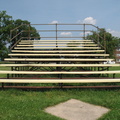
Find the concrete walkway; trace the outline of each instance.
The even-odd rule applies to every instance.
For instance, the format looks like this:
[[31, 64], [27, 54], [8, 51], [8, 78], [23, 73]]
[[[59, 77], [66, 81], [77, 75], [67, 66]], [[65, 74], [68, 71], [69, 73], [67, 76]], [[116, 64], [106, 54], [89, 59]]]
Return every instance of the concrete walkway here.
[[51, 114], [57, 116], [66, 120], [96, 120], [102, 116], [104, 114], [110, 111], [109, 110], [109, 109], [99, 106], [97, 106], [90, 104], [74, 99], [71, 99], [63, 103], [58, 104], [58, 105], [46, 108], [45, 111], [46, 112]]

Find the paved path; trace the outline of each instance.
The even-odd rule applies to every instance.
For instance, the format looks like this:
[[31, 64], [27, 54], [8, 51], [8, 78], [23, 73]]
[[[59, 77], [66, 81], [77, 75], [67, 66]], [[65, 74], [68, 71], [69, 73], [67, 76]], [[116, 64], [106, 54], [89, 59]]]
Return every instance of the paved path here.
[[62, 118], [66, 120], [96, 120], [101, 117], [101, 116], [109, 111], [109, 109], [99, 106], [97, 106], [90, 104], [74, 99], [71, 99], [63, 103], [58, 104], [58, 105], [46, 108], [45, 111], [51, 114]]

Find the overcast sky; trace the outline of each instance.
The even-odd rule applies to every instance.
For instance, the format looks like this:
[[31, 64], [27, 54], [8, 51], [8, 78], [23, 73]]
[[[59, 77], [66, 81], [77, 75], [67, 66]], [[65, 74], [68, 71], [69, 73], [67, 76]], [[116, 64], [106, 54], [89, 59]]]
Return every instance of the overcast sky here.
[[8, 15], [10, 15], [14, 18], [12, 19], [18, 19], [27, 20], [31, 22], [32, 24], [36, 23], [90, 23], [100, 27], [100, 28], [104, 28], [108, 31], [112, 33], [114, 35], [120, 37], [120, 0], [0, 0], [0, 10], [6, 10]]

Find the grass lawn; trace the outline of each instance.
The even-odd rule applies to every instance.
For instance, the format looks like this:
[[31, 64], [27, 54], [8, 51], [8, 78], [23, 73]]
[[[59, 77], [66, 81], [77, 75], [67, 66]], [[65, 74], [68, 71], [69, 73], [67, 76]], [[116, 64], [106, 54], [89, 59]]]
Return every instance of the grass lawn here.
[[[0, 120], [45, 120], [62, 120], [62, 119], [51, 115], [44, 112], [44, 110], [46, 107], [55, 105], [61, 102], [63, 102], [72, 98], [75, 99], [81, 100], [89, 103], [106, 107], [110, 109], [111, 109], [111, 111], [103, 116], [103, 117], [98, 120], [120, 120], [120, 89], [105, 90], [95, 89], [53, 89], [45, 90], [45, 89], [37, 91], [25, 91], [13, 89], [8, 89], [10, 90], [4, 89], [6, 90], [0, 90]], [[8, 70], [11, 68], [5, 67], [0, 67], [0, 70]], [[81, 85], [99, 85], [101, 84], [78, 84]], [[113, 68], [109, 68], [112, 70], [116, 69], [116, 67], [111, 67]], [[109, 85], [109, 83], [105, 84], [106, 83], [102, 84], [101, 85]], [[0, 77], [5, 77], [5, 75], [0, 75]], [[120, 83], [115, 83], [115, 85], [120, 85]], [[116, 75], [116, 77], [120, 77], [120, 75]], [[119, 66], [117, 69], [118, 71], [120, 68]], [[47, 86], [50, 85], [52, 84], [47, 84]], [[111, 85], [114, 83], [110, 83]], [[42, 84], [40, 85], [44, 85], [46, 84]], [[34, 84], [37, 85], [39, 84]]]
[[113, 90], [105, 90], [85, 89], [65, 89], [67, 90], [59, 89], [51, 89], [42, 91], [26, 91], [11, 89], [7, 90], [0, 90], [0, 119], [3, 120], [47, 120], [63, 120], [59, 118], [51, 115], [44, 112], [44, 109], [49, 106], [52, 106], [61, 102], [63, 102], [72, 98], [84, 101], [92, 104], [99, 105], [109, 108], [111, 111], [103, 116], [103, 117], [98, 120], [119, 120], [120, 118], [120, 91], [119, 89]]

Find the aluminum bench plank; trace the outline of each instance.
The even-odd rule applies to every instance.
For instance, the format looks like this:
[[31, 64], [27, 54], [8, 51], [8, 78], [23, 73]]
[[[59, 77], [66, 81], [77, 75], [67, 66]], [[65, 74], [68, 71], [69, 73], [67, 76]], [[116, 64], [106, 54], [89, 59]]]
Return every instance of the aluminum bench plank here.
[[110, 79], [106, 78], [108, 79], [93, 79], [95, 80], [91, 79], [0, 79], [0, 83], [103, 83], [116, 82], [120, 82], [120, 79]]
[[87, 58], [83, 59], [47, 59], [49, 58], [45, 59], [33, 58], [6, 58], [3, 60], [8, 61], [76, 61], [74, 62], [79, 61], [85, 61], [90, 62], [88, 61], [92, 62], [96, 61], [100, 62], [98, 61], [102, 62], [107, 61], [112, 61], [115, 59], [85, 59]]
[[[55, 47], [56, 45], [56, 44], [52, 45], [53, 44], [45, 44], [41, 45], [35, 44], [31, 44], [29, 45], [17, 45], [18, 47], [22, 47], [35, 46], [33, 47], [42, 46], [42, 47], [46, 46], [44, 47], [49, 46], [50, 47], [51, 46]], [[83, 46], [83, 47], [86, 46], [99, 46], [96, 44], [77, 44], [79, 45], [74, 44], [66, 45], [68, 44], [63, 45], [59, 45], [57, 44], [57, 46], [67, 46], [65, 47], [69, 46], [67, 47], [74, 46], [78, 46], [76, 47]]]
[[[35, 41], [36, 42], [33, 41], [29, 42], [25, 41], [27, 42], [19, 42], [19, 44], [34, 44], [32, 43], [37, 44], [42, 44], [40, 43], [45, 44], [47, 43], [48, 44], [56, 44], [56, 41], [50, 41], [52, 42], [44, 41], [37, 41], [39, 42]], [[82, 42], [78, 41], [74, 42], [73, 40], [73, 45], [74, 44], [78, 43], [79, 44], [90, 44], [95, 42], [83, 42], [85, 41]], [[65, 41], [57, 41], [57, 44], [64, 44], [69, 43], [67, 42], [72, 43], [71, 41], [69, 42], [69, 41], [63, 42]]]
[[13, 50], [10, 52], [26, 52], [39, 53], [59, 53], [57, 52], [64, 53], [72, 53], [70, 52], [74, 53], [78, 52], [76, 53], [84, 53], [87, 52], [85, 53], [96, 52], [105, 52], [105, 50], [45, 50], [47, 51], [43, 50], [42, 51], [38, 50], [28, 50], [30, 51], [26, 50]]
[[10, 56], [109, 56], [109, 54], [7, 54]]
[[83, 72], [79, 71], [81, 72], [75, 71], [71, 72], [61, 71], [56, 71], [50, 72], [44, 71], [46, 72], [40, 71], [2, 71], [4, 70], [0, 71], [0, 74], [120, 74], [120, 70], [115, 71], [117, 70], [113, 71], [81, 71]]
[[100, 49], [100, 47], [14, 47], [14, 49]]
[[44, 67], [109, 67], [116, 66], [120, 66], [120, 64], [0, 64], [0, 66], [27, 66], [32, 67], [30, 66]]
[[39, 41], [40, 42], [44, 41], [43, 42], [47, 41], [45, 42], [56, 41], [54, 42], [58, 41], [56, 42], [62, 41], [60, 42], [68, 41], [68, 42], [72, 41], [75, 42], [73, 41], [78, 42], [76, 41], [80, 42], [84, 42], [82, 41], [87, 42], [94, 42], [91, 40], [21, 40], [21, 42], [32, 42], [30, 41], [34, 42], [38, 41], [37, 42]]

